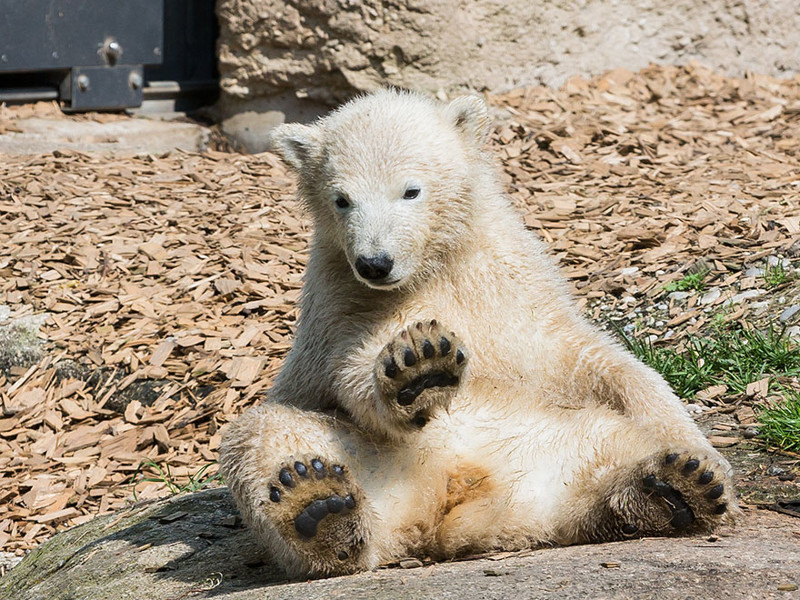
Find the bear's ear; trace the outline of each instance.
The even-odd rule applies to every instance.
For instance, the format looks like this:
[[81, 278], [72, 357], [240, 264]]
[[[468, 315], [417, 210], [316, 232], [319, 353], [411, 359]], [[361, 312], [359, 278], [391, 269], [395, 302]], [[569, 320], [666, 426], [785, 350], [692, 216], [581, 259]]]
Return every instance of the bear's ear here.
[[482, 144], [488, 137], [491, 122], [488, 109], [483, 99], [475, 95], [466, 95], [455, 98], [446, 108], [446, 115], [460, 133], [465, 136], [472, 142]]
[[269, 135], [269, 141], [272, 150], [279, 155], [290, 168], [297, 172], [301, 171], [303, 167], [313, 156], [317, 154], [320, 143], [320, 132], [318, 127], [292, 123], [281, 125], [272, 130]]

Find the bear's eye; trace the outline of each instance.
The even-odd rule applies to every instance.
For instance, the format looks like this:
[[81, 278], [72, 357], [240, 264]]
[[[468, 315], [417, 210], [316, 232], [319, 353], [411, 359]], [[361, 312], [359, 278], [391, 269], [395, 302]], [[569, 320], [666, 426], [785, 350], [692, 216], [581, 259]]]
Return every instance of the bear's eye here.
[[349, 207], [350, 203], [347, 198], [340, 194], [336, 196], [335, 203], [336, 206], [341, 209], [345, 209]]
[[418, 197], [421, 191], [419, 187], [412, 186], [406, 189], [402, 197], [402, 198], [407, 200], [414, 199]]

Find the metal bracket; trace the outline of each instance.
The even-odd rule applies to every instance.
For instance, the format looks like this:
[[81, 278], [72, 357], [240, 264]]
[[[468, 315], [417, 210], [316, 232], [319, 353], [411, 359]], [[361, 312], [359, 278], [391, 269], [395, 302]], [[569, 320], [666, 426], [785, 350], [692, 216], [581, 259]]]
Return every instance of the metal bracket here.
[[103, 110], [121, 109], [141, 106], [143, 98], [143, 70], [141, 66], [122, 65], [111, 67], [74, 67], [62, 82], [60, 90], [61, 99], [68, 102], [68, 106], [64, 106], [64, 111]]

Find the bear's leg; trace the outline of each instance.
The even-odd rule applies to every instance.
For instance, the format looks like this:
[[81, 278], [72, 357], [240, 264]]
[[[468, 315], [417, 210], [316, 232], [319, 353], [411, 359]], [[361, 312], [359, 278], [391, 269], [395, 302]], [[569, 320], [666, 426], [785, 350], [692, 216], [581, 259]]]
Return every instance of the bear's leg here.
[[367, 443], [345, 425], [325, 416], [278, 404], [264, 403], [242, 415], [225, 433], [220, 454], [222, 471], [245, 521], [290, 576], [325, 575], [353, 572], [374, 567], [377, 563], [376, 551], [371, 543], [371, 525], [375, 517], [354, 474], [357, 457]]
[[[576, 477], [559, 518], [559, 541], [563, 543], [612, 541], [631, 537], [677, 535], [711, 531], [725, 520], [735, 518], [739, 511], [727, 461], [719, 457], [716, 452], [707, 452], [691, 443], [682, 446], [680, 438], [669, 444], [657, 440], [647, 428], [634, 427], [622, 422], [618, 432], [606, 431], [607, 437], [597, 441], [601, 457], [590, 460]], [[619, 436], [626, 428], [630, 431]]]
[[432, 320], [411, 325], [402, 331], [384, 347], [378, 357], [375, 368], [375, 378], [379, 400], [378, 409], [394, 430], [401, 432], [418, 430], [424, 427], [439, 409], [447, 409], [462, 380], [468, 360], [467, 352], [460, 340], [436, 321]]
[[711, 447], [668, 384], [656, 371], [645, 365], [604, 334], [592, 331], [588, 336], [576, 338], [574, 345], [566, 350], [568, 355], [567, 364], [572, 363], [570, 371], [570, 394], [578, 398], [589, 398], [630, 418], [666, 441], [678, 439], [684, 440], [685, 446], [702, 448], [705, 452], [715, 454], [719, 460], [724, 460]]

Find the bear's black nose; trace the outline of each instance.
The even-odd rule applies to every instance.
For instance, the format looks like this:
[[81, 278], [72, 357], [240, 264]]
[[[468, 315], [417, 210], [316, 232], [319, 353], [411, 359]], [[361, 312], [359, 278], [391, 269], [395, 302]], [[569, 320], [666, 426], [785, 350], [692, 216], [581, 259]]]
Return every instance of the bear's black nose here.
[[393, 268], [393, 260], [386, 253], [371, 257], [358, 256], [355, 263], [356, 270], [364, 279], [371, 280], [378, 280], [387, 277]]

